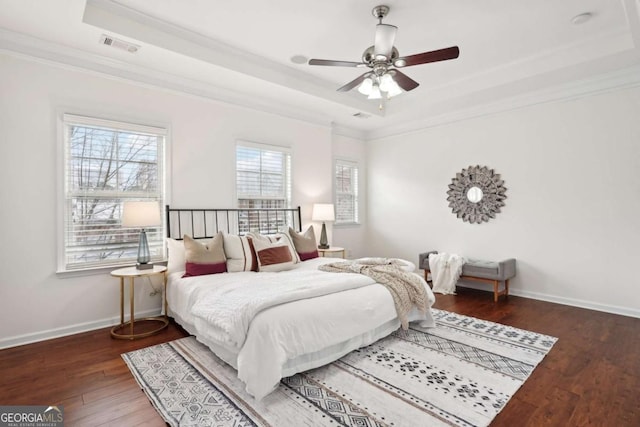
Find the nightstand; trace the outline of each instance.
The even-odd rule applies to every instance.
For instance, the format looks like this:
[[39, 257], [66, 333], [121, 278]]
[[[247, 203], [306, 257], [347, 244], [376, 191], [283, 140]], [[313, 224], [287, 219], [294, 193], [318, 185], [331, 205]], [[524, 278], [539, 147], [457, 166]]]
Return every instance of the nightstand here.
[[[134, 267], [121, 268], [110, 273], [112, 276], [120, 278], [120, 324], [111, 329], [111, 337], [118, 339], [128, 339], [132, 340], [149, 336], [159, 332], [168, 326], [169, 322], [167, 315], [166, 290], [166, 273], [167, 267], [156, 265], [152, 269], [144, 270], [139, 270]], [[157, 275], [162, 275], [163, 283], [164, 302], [163, 306], [165, 314], [161, 316], [141, 319], [135, 319], [134, 310], [134, 294], [135, 278], [144, 277], [151, 277]], [[129, 278], [130, 318], [128, 322], [124, 322], [124, 284], [125, 278]], [[135, 333], [136, 326], [142, 331]], [[148, 329], [151, 324], [152, 329]]]
[[333, 246], [327, 249], [318, 249], [318, 253], [323, 257], [331, 257], [333, 254], [338, 255], [342, 258], [345, 258], [346, 254], [346, 252], [345, 248]]

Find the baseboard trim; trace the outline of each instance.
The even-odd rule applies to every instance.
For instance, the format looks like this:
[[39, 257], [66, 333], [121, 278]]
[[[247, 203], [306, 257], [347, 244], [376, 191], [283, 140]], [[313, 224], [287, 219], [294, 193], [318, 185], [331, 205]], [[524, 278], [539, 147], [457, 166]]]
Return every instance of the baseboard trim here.
[[[95, 330], [117, 325], [120, 321], [119, 316], [109, 318], [52, 329], [0, 339], [0, 349], [10, 348], [61, 337], [72, 335], [79, 333]], [[153, 309], [135, 313], [136, 318], [151, 317], [157, 316], [161, 314], [160, 309]]]
[[[0, 349], [10, 348], [33, 343], [90, 331], [104, 328], [119, 324], [119, 316], [110, 318], [52, 329], [39, 332], [21, 335], [0, 339]], [[640, 318], [640, 310], [631, 308], [597, 303], [589, 301], [562, 297], [554, 295], [528, 291], [511, 288], [510, 295], [566, 305], [631, 317]], [[160, 309], [154, 309], [136, 313], [137, 318], [157, 316], [161, 314]], [[490, 293], [487, 289], [479, 286], [458, 284], [459, 287], [481, 290]]]
[[[511, 287], [508, 294], [512, 295], [532, 299], [555, 303], [603, 312], [631, 317], [640, 318], [640, 309], [610, 305], [584, 300], [563, 297], [549, 294], [534, 292], [512, 288]], [[458, 284], [458, 286], [465, 288], [470, 288], [489, 292], [486, 287], [475, 286], [471, 284]]]

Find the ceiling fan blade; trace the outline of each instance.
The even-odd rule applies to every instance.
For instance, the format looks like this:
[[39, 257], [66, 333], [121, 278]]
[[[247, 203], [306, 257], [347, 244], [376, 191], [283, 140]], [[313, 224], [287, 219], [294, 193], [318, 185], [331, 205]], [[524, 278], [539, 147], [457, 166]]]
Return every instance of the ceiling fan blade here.
[[388, 60], [391, 56], [397, 31], [397, 27], [392, 25], [384, 24], [377, 24], [376, 29], [374, 45], [374, 55], [375, 59], [381, 59]]
[[337, 91], [346, 92], [358, 86], [363, 82], [365, 78], [369, 76], [372, 73], [365, 73], [363, 74], [352, 81], [341, 87], [337, 89]]
[[344, 61], [331, 60], [317, 59], [310, 59], [308, 63], [309, 65], [332, 66], [354, 67], [365, 66], [366, 64], [358, 62]]
[[397, 58], [394, 62], [394, 67], [403, 67], [428, 63], [454, 59], [459, 57], [459, 48], [456, 46], [433, 51]]
[[394, 75], [393, 76], [394, 81], [405, 91], [409, 91], [414, 89], [420, 85], [418, 83], [403, 73], [398, 70], [393, 70]]

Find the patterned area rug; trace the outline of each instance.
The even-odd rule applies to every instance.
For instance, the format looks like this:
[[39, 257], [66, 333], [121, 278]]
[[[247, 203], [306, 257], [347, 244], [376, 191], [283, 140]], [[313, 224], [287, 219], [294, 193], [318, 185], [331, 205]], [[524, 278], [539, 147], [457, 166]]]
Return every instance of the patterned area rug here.
[[398, 330], [389, 336], [367, 347], [351, 352], [339, 360], [328, 365], [283, 379], [278, 389], [259, 402], [247, 395], [234, 370], [211, 353], [206, 346], [189, 337], [131, 352], [122, 355], [136, 379], [167, 423], [172, 426], [413, 426], [487, 426], [529, 376], [555, 343], [556, 338], [440, 310], [433, 310], [437, 323], [437, 328], [421, 329], [412, 325], [408, 331]]

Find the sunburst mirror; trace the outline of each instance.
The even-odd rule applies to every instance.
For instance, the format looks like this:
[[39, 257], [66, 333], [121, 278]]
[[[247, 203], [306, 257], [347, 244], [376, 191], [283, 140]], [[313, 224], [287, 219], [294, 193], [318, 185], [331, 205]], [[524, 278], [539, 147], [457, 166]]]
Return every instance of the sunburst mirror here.
[[483, 166], [475, 165], [467, 168], [456, 174], [449, 186], [448, 195], [449, 206], [457, 217], [466, 222], [480, 224], [494, 218], [504, 204], [507, 189], [504, 185], [504, 181], [500, 178], [500, 174], [496, 174], [493, 169]]

